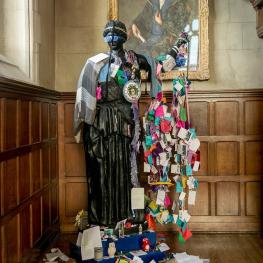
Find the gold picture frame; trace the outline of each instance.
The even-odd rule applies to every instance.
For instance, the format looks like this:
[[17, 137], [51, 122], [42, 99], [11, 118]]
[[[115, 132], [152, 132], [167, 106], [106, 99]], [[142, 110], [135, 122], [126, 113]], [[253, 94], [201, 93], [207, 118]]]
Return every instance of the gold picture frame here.
[[[209, 15], [208, 0], [198, 0], [198, 7], [199, 11], [198, 15], [199, 19], [198, 36], [199, 37], [198, 41], [198, 65], [196, 70], [189, 70], [189, 78], [192, 80], [208, 80], [210, 76], [209, 73], [209, 49], [208, 26], [208, 17]], [[119, 0], [108, 0], [108, 19], [119, 19], [119, 12], [121, 12], [121, 8], [119, 6]], [[164, 80], [169, 80], [173, 79], [185, 71], [174, 70], [170, 72], [163, 73], [161, 78]], [[131, 0], [125, 0], [128, 1], [133, 1]], [[133, 10], [128, 10], [131, 12]]]

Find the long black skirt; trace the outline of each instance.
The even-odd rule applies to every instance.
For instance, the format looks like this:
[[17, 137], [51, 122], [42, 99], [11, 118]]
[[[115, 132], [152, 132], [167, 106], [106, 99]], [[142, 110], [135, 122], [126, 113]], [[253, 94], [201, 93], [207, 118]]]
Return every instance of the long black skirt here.
[[84, 124], [83, 137], [86, 161], [86, 167], [88, 182], [88, 209], [89, 223], [98, 225], [113, 226], [119, 221], [131, 216], [131, 202], [130, 198], [131, 190], [130, 166], [131, 144], [131, 137], [129, 131], [131, 126], [119, 110], [112, 106], [108, 105], [97, 108], [96, 118], [93, 126]]

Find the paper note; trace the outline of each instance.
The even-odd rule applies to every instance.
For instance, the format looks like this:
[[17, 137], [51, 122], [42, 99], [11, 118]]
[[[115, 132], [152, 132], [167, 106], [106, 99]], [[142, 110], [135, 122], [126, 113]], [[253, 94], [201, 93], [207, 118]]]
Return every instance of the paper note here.
[[163, 106], [160, 106], [156, 109], [155, 113], [155, 117], [163, 117], [164, 115], [164, 111]]
[[94, 259], [94, 248], [97, 247], [102, 247], [102, 243], [100, 233], [100, 228], [99, 226], [95, 226], [95, 227], [90, 228], [83, 231], [83, 234], [81, 244], [81, 252], [82, 260]]
[[113, 79], [116, 75], [118, 70], [119, 70], [120, 66], [121, 65], [111, 64], [111, 76]]
[[194, 152], [196, 152], [200, 146], [200, 142], [198, 138], [193, 138], [195, 139], [190, 140], [189, 145], [189, 149]]
[[148, 163], [144, 162], [144, 171], [145, 173], [149, 173], [151, 169], [151, 167]]
[[145, 255], [147, 255], [147, 253], [142, 250], [138, 250], [136, 251], [131, 251], [130, 254], [134, 255], [132, 256], [137, 256], [137, 257]]
[[180, 128], [180, 129], [178, 133], [178, 137], [182, 139], [185, 139], [188, 133], [188, 130], [184, 128]]
[[175, 83], [174, 88], [178, 91], [180, 91], [181, 90], [183, 86], [178, 82], [176, 82], [176, 85]]
[[165, 136], [167, 141], [170, 142], [172, 139], [171, 135], [169, 134], [171, 133], [166, 133]]
[[179, 200], [183, 201], [185, 197], [186, 193], [185, 192], [181, 192], [179, 198]]
[[165, 195], [166, 194], [164, 190], [158, 190], [156, 204], [159, 205], [164, 205]]
[[167, 211], [163, 211], [161, 217], [164, 223], [165, 222], [166, 222], [168, 218], [169, 214], [169, 211], [165, 210]]
[[158, 171], [155, 166], [151, 166], [151, 170], [153, 174], [157, 174], [158, 172]]
[[176, 224], [178, 219], [178, 215], [174, 214], [173, 215], [173, 219], [175, 224]]
[[188, 202], [189, 205], [195, 205], [196, 193], [196, 191], [189, 191]]
[[186, 221], [184, 222], [189, 222], [191, 217], [187, 210], [183, 210], [182, 215], [182, 220]]
[[172, 164], [171, 167], [171, 173], [176, 174], [180, 174], [180, 169], [181, 171], [180, 166], [180, 164]]
[[189, 165], [186, 165], [186, 174], [187, 176], [191, 176], [192, 174], [192, 169], [191, 165], [187, 164]]
[[170, 250], [170, 248], [166, 243], [162, 243], [158, 245], [158, 249], [162, 252], [164, 252]]
[[109, 55], [102, 53], [100, 53], [88, 59], [91, 61], [95, 63], [97, 63], [109, 57]]
[[198, 171], [199, 170], [200, 162], [198, 161], [196, 161], [194, 162], [193, 171]]
[[132, 188], [131, 191], [131, 203], [132, 209], [142, 209], [146, 208], [144, 206], [144, 188]]

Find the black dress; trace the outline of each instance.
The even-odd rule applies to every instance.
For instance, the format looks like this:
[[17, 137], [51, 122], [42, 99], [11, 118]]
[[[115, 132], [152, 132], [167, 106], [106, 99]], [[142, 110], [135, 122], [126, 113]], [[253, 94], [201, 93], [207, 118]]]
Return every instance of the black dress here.
[[[131, 152], [131, 142], [133, 137], [134, 125], [131, 103], [125, 100], [122, 90], [124, 85], [119, 84], [116, 77], [111, 77], [107, 84], [106, 86], [106, 82], [101, 82], [102, 94], [102, 99], [97, 101], [96, 117], [93, 125], [84, 124], [83, 137], [85, 152], [88, 183], [88, 205], [89, 223], [99, 225], [113, 226], [119, 221], [131, 217], [131, 166], [130, 162]], [[149, 70], [149, 65], [144, 57], [134, 54], [134, 60], [135, 64]], [[132, 64], [127, 62], [127, 51], [126, 56], [121, 59], [121, 69], [128, 67], [128, 71], [132, 69]], [[139, 66], [135, 75], [139, 79]]]

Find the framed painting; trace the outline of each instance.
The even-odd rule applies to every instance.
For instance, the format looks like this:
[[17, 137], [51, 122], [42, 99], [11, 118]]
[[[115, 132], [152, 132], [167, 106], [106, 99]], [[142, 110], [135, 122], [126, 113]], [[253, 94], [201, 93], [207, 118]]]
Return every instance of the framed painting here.
[[124, 48], [133, 50], [138, 53], [150, 55], [154, 57], [167, 53], [174, 44], [182, 31], [187, 32], [190, 37], [190, 41], [186, 65], [180, 68], [176, 68], [170, 72], [162, 74], [162, 79], [173, 79], [188, 69], [189, 73], [189, 78], [193, 80], [205, 80], [209, 79], [209, 50], [208, 27], [208, 0], [108, 0], [109, 5], [108, 12], [109, 19], [118, 19], [125, 23], [128, 33], [128, 38]]

